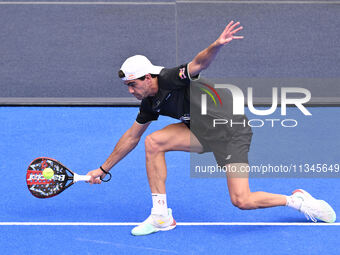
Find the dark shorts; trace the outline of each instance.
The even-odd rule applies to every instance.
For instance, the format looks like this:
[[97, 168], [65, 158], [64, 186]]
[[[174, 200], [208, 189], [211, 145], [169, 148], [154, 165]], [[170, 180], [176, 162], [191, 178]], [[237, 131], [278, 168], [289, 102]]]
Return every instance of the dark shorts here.
[[[213, 139], [211, 137], [202, 135], [193, 129], [190, 130], [197, 138], [203, 147], [203, 153], [208, 152], [213, 152], [215, 158], [218, 165], [222, 167], [228, 164], [235, 163], [248, 163], [248, 154], [252, 138], [252, 132], [250, 126], [245, 128], [241, 128], [233, 132], [231, 136], [222, 131], [216, 132]], [[191, 124], [186, 124], [189, 129]]]

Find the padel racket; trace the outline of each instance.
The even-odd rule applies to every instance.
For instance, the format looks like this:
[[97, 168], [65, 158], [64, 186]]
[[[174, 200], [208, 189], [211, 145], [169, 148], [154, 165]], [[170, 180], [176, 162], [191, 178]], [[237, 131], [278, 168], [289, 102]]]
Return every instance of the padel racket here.
[[[54, 159], [45, 157], [39, 157], [32, 161], [29, 166], [27, 170], [26, 178], [27, 186], [32, 195], [38, 198], [48, 198], [53, 197], [59, 194], [71, 186], [75, 183], [79, 181], [89, 181], [92, 176], [86, 175], [80, 175], [75, 173], [62, 164], [58, 161]], [[46, 168], [51, 168], [54, 173], [53, 177], [50, 179], [46, 179], [43, 174], [43, 170]], [[105, 182], [111, 180], [111, 175], [109, 172], [109, 180], [101, 180]]]

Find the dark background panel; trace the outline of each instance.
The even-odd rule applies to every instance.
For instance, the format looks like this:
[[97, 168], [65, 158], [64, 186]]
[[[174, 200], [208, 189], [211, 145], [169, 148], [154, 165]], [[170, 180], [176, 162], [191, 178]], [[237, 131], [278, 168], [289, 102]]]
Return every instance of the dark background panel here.
[[174, 5], [30, 5], [0, 5], [0, 38], [1, 42], [0, 51], [0, 82], [1, 88], [0, 97], [111, 97], [130, 96], [117, 77], [117, 72], [123, 61], [128, 57], [135, 54], [143, 54], [149, 57], [155, 64], [170, 65], [175, 65], [175, 32]]
[[221, 50], [215, 61], [208, 70], [204, 72], [205, 76], [214, 78], [229, 77], [250, 77], [315, 78], [332, 78], [339, 77], [340, 47], [339, 49], [340, 34], [336, 32], [340, 24], [340, 5], [336, 4], [265, 4], [203, 3], [179, 3], [177, 7], [178, 13], [177, 25], [178, 33], [178, 54], [180, 63], [193, 58], [197, 52], [203, 49], [217, 38], [229, 20], [240, 21], [245, 29], [240, 33], [246, 37], [241, 41], [236, 41]]
[[245, 29], [241, 33], [246, 39], [233, 42], [223, 48], [208, 70], [203, 71], [202, 76], [221, 82], [241, 81], [236, 84], [244, 89], [250, 86], [258, 88], [256, 97], [269, 97], [274, 80], [285, 86], [287, 80], [300, 81], [287, 85], [303, 87], [312, 91], [312, 97], [333, 98], [332, 102], [340, 97], [340, 90], [338, 85], [340, 54], [339, 43], [340, 35], [337, 31], [340, 24], [340, 4], [315, 1], [284, 2], [261, 1], [169, 1], [163, 1], [91, 2], [87, 4], [68, 3], [44, 4], [0, 4], [0, 21], [2, 25], [0, 29], [0, 104], [21, 102], [34, 105], [35, 99], [44, 104], [107, 104], [125, 101], [132, 104], [136, 103], [118, 78], [116, 72], [127, 57], [136, 54], [145, 54], [154, 64], [170, 67], [190, 61], [197, 53], [205, 48], [217, 38], [229, 20], [240, 20]]

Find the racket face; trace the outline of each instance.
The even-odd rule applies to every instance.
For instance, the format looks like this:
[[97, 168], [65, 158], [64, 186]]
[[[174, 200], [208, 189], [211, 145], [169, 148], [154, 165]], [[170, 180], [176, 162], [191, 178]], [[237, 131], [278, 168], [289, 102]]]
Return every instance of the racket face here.
[[[38, 198], [49, 198], [57, 195], [73, 184], [73, 173], [58, 161], [50, 158], [44, 157], [39, 157], [31, 162], [27, 170], [26, 179], [27, 186], [32, 195]], [[43, 170], [46, 168], [51, 168], [54, 172], [54, 176], [50, 179], [46, 179], [43, 175]]]

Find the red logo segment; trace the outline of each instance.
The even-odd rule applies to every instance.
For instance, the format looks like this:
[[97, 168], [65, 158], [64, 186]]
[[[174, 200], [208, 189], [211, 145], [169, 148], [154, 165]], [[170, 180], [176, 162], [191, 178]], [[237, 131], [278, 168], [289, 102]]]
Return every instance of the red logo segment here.
[[37, 185], [46, 184], [50, 184], [54, 183], [54, 180], [52, 179], [48, 180], [44, 177], [42, 173], [44, 171], [28, 170], [26, 176], [27, 183], [28, 185], [32, 185], [36, 184]]
[[223, 105], [221, 99], [219, 95], [216, 90], [212, 87], [206, 84], [202, 84], [207, 87], [214, 92], [214, 93], [217, 97], [221, 105], [222, 107]]

